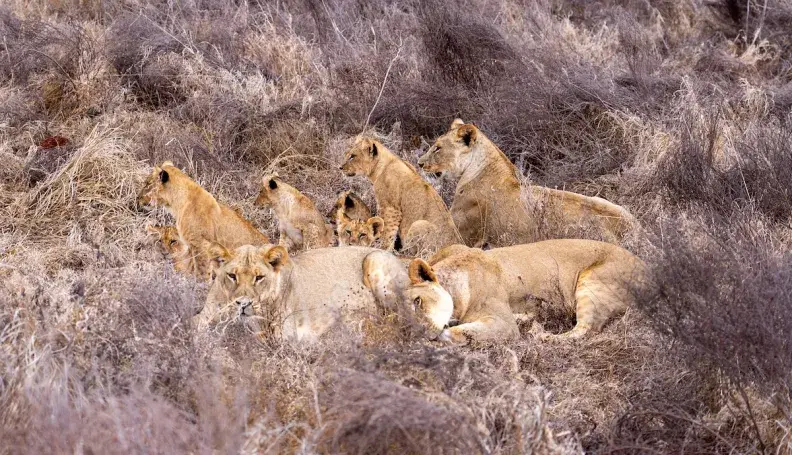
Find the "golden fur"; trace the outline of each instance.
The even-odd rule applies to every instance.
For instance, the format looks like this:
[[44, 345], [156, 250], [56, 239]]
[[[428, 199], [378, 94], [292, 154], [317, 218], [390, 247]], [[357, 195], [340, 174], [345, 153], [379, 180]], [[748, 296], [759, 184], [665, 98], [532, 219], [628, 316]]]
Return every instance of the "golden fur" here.
[[505, 246], [536, 241], [538, 228], [543, 222], [556, 232], [563, 232], [566, 227], [582, 225], [593, 229], [592, 234], [599, 239], [615, 242], [622, 238], [631, 225], [633, 218], [624, 208], [600, 198], [584, 196], [576, 193], [535, 186], [528, 188], [529, 198], [543, 207], [544, 220], [534, 219], [522, 195], [518, 170], [498, 147], [494, 144], [475, 126], [456, 119], [447, 133], [437, 139], [433, 146], [419, 159], [419, 165], [424, 171], [437, 174], [447, 173], [459, 179], [451, 209], [453, 219], [465, 243], [470, 246]]
[[275, 173], [264, 177], [262, 181], [262, 187], [255, 203], [270, 208], [274, 211], [279, 223], [279, 244], [286, 247], [290, 251], [298, 251], [325, 247], [333, 245], [335, 240], [331, 226], [327, 224], [310, 199], [292, 186], [286, 183]]
[[351, 148], [346, 154], [340, 169], [349, 176], [363, 175], [369, 178], [373, 185], [377, 206], [377, 213], [384, 221], [383, 246], [388, 249], [394, 249], [397, 235], [400, 235], [405, 248], [434, 251], [447, 245], [461, 242], [460, 238], [447, 207], [434, 189], [418, 175], [414, 168], [389, 151], [378, 141], [361, 135], [356, 138]]
[[[292, 258], [284, 247], [269, 245], [261, 247], [245, 246], [230, 250], [215, 244], [207, 247], [215, 266], [212, 285], [204, 308], [195, 321], [198, 326], [206, 326], [223, 319], [238, 318], [260, 336], [274, 336], [289, 340], [314, 341], [339, 321], [347, 321], [352, 328], [365, 316], [377, 310], [375, 293], [364, 285], [364, 259], [371, 253], [387, 253], [372, 248], [354, 247], [323, 248], [306, 251]], [[393, 255], [379, 256], [379, 261], [365, 269], [367, 273], [394, 276], [393, 270], [403, 266]], [[401, 288], [406, 287], [406, 273], [401, 282]], [[389, 273], [380, 272], [377, 267], [385, 267]], [[386, 291], [391, 295], [396, 291]]]
[[261, 245], [269, 243], [267, 236], [260, 232], [237, 212], [224, 204], [220, 204], [214, 197], [170, 162], [166, 161], [160, 166], [154, 167], [138, 197], [138, 203], [143, 204], [162, 205], [174, 216], [180, 240], [183, 244], [182, 251], [175, 260], [180, 261], [185, 260], [190, 262], [188, 269], [200, 276], [206, 273], [206, 261], [203, 255], [202, 246], [204, 241], [216, 242], [227, 248], [234, 248], [246, 244]]
[[[578, 338], [591, 331], [599, 331], [610, 320], [620, 315], [632, 304], [635, 287], [645, 283], [645, 266], [641, 260], [620, 247], [599, 241], [564, 239], [493, 249], [488, 251], [456, 245], [441, 251], [427, 262], [415, 258], [410, 265], [411, 286], [404, 293], [406, 300], [421, 308], [432, 328], [443, 339], [459, 342], [510, 338], [518, 334], [514, 313], [536, 314], [539, 305], [552, 305], [577, 317], [573, 330], [556, 336], [566, 338]], [[446, 329], [451, 320], [458, 320], [460, 324]]]

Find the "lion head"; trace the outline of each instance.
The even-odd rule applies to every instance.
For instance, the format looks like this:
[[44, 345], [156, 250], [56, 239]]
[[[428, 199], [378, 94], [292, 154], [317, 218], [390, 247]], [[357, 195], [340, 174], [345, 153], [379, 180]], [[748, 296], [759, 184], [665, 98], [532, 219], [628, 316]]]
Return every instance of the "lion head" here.
[[410, 263], [408, 273], [411, 285], [403, 292], [407, 302], [411, 302], [416, 313], [428, 322], [431, 338], [441, 333], [451, 320], [454, 308], [454, 303], [451, 294], [440, 285], [436, 274], [432, 267], [422, 259], [416, 258]]
[[157, 242], [163, 254], [168, 256], [172, 256], [182, 250], [183, 244], [180, 239], [177, 228], [174, 226], [154, 226], [148, 223], [145, 228], [147, 232], [157, 238]]
[[340, 193], [327, 217], [331, 219], [333, 223], [338, 224], [345, 217], [354, 220], [361, 221], [365, 221], [372, 216], [371, 210], [362, 199], [358, 195], [351, 191], [345, 191]]
[[177, 174], [181, 175], [181, 171], [177, 168], [169, 161], [165, 161], [159, 166], [155, 166], [152, 171], [146, 179], [142, 188], [138, 195], [137, 199], [138, 207], [153, 206], [155, 205], [168, 204], [170, 195], [173, 191], [172, 184], [173, 177]]
[[255, 321], [261, 331], [278, 323], [276, 307], [281, 287], [283, 268], [290, 262], [287, 250], [281, 246], [266, 245], [261, 247], [246, 245], [231, 251], [216, 243], [204, 242], [204, 253], [210, 260], [212, 283], [209, 296], [222, 307], [231, 308], [239, 318], [248, 322]]
[[480, 132], [473, 124], [466, 124], [460, 119], [455, 119], [447, 133], [439, 137], [426, 153], [421, 156], [418, 161], [419, 167], [426, 172], [439, 176], [445, 173], [451, 174], [458, 177], [462, 172], [464, 164], [464, 159], [470, 152], [476, 143]]
[[274, 173], [269, 175], [264, 176], [262, 180], [262, 186], [258, 196], [255, 201], [255, 205], [263, 206], [269, 208], [275, 207], [279, 199], [279, 195], [281, 188], [283, 185], [277, 173]]
[[365, 221], [355, 220], [343, 215], [337, 229], [339, 240], [339, 245], [343, 246], [348, 245], [369, 247], [382, 237], [385, 224], [383, 219], [378, 216], [372, 217]]
[[347, 151], [344, 157], [344, 161], [340, 168], [347, 176], [368, 175], [373, 171], [377, 163], [379, 156], [379, 149], [383, 146], [375, 140], [371, 138], [363, 136], [358, 136], [353, 143], [352, 147]]

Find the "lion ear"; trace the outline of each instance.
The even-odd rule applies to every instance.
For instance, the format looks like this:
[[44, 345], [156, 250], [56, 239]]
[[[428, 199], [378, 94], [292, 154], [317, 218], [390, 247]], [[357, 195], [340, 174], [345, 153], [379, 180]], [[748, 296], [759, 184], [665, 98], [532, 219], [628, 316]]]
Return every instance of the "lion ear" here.
[[353, 198], [352, 198], [350, 194], [347, 194], [344, 199], [344, 206], [346, 209], [350, 209], [354, 208], [355, 204], [355, 202]]
[[285, 247], [279, 245], [271, 248], [264, 253], [264, 260], [269, 263], [276, 272], [287, 262], [289, 258], [288, 253]]
[[438, 283], [438, 281], [435, 273], [431, 266], [423, 260], [419, 258], [415, 258], [409, 265], [409, 278], [413, 284], [420, 284], [426, 282]]
[[378, 154], [378, 148], [376, 142], [372, 142], [369, 152], [372, 157], [376, 157]]
[[375, 216], [368, 219], [366, 223], [371, 227], [374, 239], [378, 239], [382, 235], [385, 226], [384, 219], [378, 216]]
[[460, 127], [466, 123], [461, 119], [459, 118], [455, 118], [451, 124], [450, 130], [451, 129], [455, 129]]
[[205, 240], [202, 243], [202, 248], [206, 257], [209, 261], [212, 269], [218, 268], [230, 260], [232, 256], [231, 252], [223, 246], [218, 243]]
[[457, 137], [464, 142], [466, 146], [469, 146], [476, 141], [478, 133], [477, 129], [474, 125], [470, 124], [463, 124], [457, 131]]
[[162, 184], [164, 184], [168, 182], [170, 177], [167, 171], [163, 170], [162, 169], [159, 173], [159, 179]]

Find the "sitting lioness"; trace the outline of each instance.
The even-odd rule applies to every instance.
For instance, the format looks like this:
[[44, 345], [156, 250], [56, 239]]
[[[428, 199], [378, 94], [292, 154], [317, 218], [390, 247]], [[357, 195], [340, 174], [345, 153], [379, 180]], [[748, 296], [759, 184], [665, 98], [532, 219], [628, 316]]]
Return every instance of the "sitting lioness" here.
[[345, 161], [339, 168], [349, 176], [366, 175], [373, 184], [377, 207], [377, 213], [385, 222], [382, 241], [383, 247], [389, 250], [394, 250], [397, 234], [401, 237], [404, 248], [419, 251], [435, 251], [447, 245], [462, 242], [447, 207], [434, 189], [418, 175], [414, 168], [386, 149], [379, 141], [361, 135], [356, 138], [351, 148], [345, 155]]
[[139, 205], [163, 205], [175, 218], [179, 239], [183, 244], [181, 252], [173, 259], [177, 261], [186, 260], [192, 264], [188, 268], [199, 276], [203, 276], [206, 270], [206, 261], [203, 257], [202, 246], [204, 241], [216, 242], [228, 248], [234, 248], [246, 244], [261, 245], [269, 243], [267, 236], [260, 232], [237, 212], [224, 204], [220, 204], [214, 197], [170, 162], [166, 161], [160, 166], [155, 166], [138, 197]]
[[285, 246], [290, 251], [297, 251], [332, 246], [334, 239], [332, 227], [327, 224], [310, 199], [292, 186], [282, 181], [276, 173], [263, 177], [263, 184], [255, 204], [273, 209], [278, 220], [279, 226], [279, 245]]
[[[356, 322], [378, 310], [376, 303], [380, 296], [387, 301], [393, 295], [401, 295], [399, 289], [407, 286], [406, 272], [400, 275], [398, 269], [405, 269], [401, 262], [392, 255], [380, 250], [360, 247], [344, 247], [313, 249], [292, 258], [284, 247], [269, 245], [260, 247], [242, 246], [232, 251], [215, 244], [207, 247], [215, 266], [212, 273], [213, 281], [205, 306], [194, 322], [200, 327], [209, 325], [218, 319], [232, 315], [241, 320], [261, 336], [273, 336], [287, 340], [314, 341], [339, 321]], [[364, 285], [364, 275], [372, 275], [373, 281], [382, 285], [373, 289]], [[364, 271], [363, 263], [365, 258], [372, 253], [377, 253], [376, 260], [369, 261]], [[383, 284], [381, 276], [393, 277], [397, 277]]]
[[[447, 173], [458, 180], [451, 211], [455, 223], [465, 243], [470, 246], [481, 247], [487, 245], [493, 247], [534, 242], [537, 238], [538, 227], [541, 220], [534, 219], [521, 195], [521, 189], [518, 171], [502, 151], [475, 126], [456, 118], [447, 133], [437, 139], [433, 146], [419, 159], [418, 164], [424, 171], [437, 174]], [[630, 228], [633, 218], [624, 208], [600, 198], [584, 196], [576, 193], [535, 186], [529, 186], [530, 197], [542, 205], [550, 227], [557, 227], [556, 232], [562, 232], [565, 227], [582, 225], [592, 228], [599, 239], [614, 242], [618, 241]]]
[[[561, 239], [487, 250], [455, 245], [439, 251], [428, 263], [415, 258], [408, 269], [412, 285], [404, 292], [405, 298], [424, 314], [434, 332], [439, 333], [441, 339], [459, 342], [510, 338], [518, 334], [514, 313], [535, 314], [539, 304], [551, 305], [576, 316], [576, 326], [570, 331], [552, 337], [577, 338], [591, 331], [599, 331], [610, 320], [622, 314], [632, 304], [634, 287], [644, 284], [645, 267], [640, 259], [620, 247], [600, 241]], [[459, 320], [459, 325], [447, 328], [450, 320]]]

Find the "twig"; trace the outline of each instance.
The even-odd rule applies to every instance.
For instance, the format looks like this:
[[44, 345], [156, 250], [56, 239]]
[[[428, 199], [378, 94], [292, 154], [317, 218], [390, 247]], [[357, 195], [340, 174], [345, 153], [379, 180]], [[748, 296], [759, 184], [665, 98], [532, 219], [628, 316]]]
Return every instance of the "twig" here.
[[377, 98], [373, 106], [368, 115], [362, 131], [363, 133], [369, 125], [370, 119], [379, 102], [384, 91], [385, 86], [388, 79], [389, 74], [395, 61], [399, 58], [402, 47], [402, 40], [400, 36], [399, 45], [396, 53], [394, 57], [390, 62], [387, 69]]

